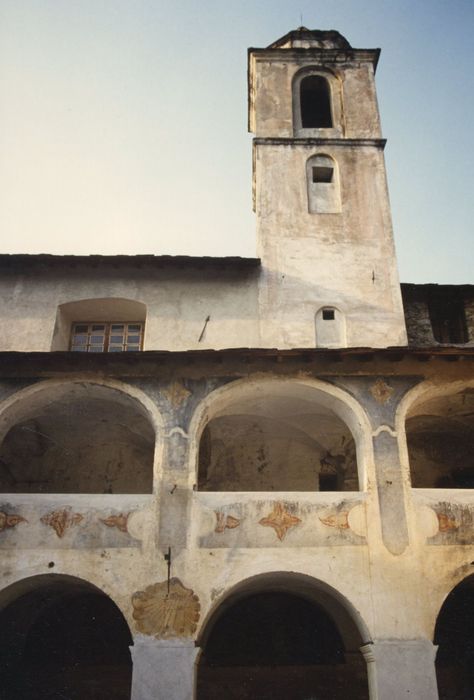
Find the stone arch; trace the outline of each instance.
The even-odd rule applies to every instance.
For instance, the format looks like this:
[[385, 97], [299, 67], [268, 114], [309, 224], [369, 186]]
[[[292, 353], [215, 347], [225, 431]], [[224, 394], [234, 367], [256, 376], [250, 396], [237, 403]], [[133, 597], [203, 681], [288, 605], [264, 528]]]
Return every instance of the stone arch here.
[[[211, 685], [231, 680], [236, 664], [246, 662], [247, 666], [238, 668], [243, 684], [248, 683], [248, 697], [278, 698], [291, 697], [295, 699], [310, 697], [319, 692], [326, 698], [331, 683], [331, 697], [336, 699], [348, 697], [368, 698], [368, 674], [361, 650], [366, 658], [372, 643], [368, 629], [353, 605], [340, 593], [329, 585], [306, 574], [278, 571], [255, 575], [236, 584], [213, 606], [204, 620], [196, 643], [201, 649], [198, 663], [197, 698], [208, 697], [204, 691]], [[248, 631], [247, 644], [241, 639], [243, 630]], [[287, 686], [289, 682], [292, 689], [290, 695]]]
[[10, 700], [19, 700], [31, 696], [38, 700], [64, 696], [69, 698], [100, 697], [106, 700], [130, 700], [132, 665], [130, 650], [133, 640], [125, 617], [116, 604], [98, 587], [83, 579], [63, 574], [45, 574], [19, 580], [0, 592], [0, 620], [2, 627], [0, 662], [1, 686]]
[[444, 600], [437, 617], [434, 635], [434, 644], [438, 646], [436, 658], [436, 671], [439, 696], [440, 700], [452, 700], [456, 698], [462, 698], [473, 697], [474, 693], [474, 573], [458, 583]]
[[443, 383], [429, 381], [419, 384], [404, 397], [397, 412], [397, 431], [400, 437], [400, 451], [410, 477], [412, 488], [474, 488], [474, 380]]
[[[107, 381], [75, 378], [67, 380], [48, 380], [32, 385], [13, 394], [0, 407], [0, 487], [5, 493], [152, 493], [154, 481], [154, 465], [162, 448], [162, 419], [154, 404], [140, 391], [119, 381]], [[84, 468], [84, 464], [88, 465], [89, 475]], [[133, 474], [133, 466], [137, 468], [137, 473]], [[128, 481], [131, 474], [134, 481]]]
[[[342, 120], [342, 81], [336, 73], [326, 67], [309, 65], [302, 68], [292, 77], [293, 134], [302, 137], [314, 134], [328, 133], [336, 135], [342, 135], [344, 130]], [[311, 101], [311, 91], [315, 100], [325, 102], [324, 108], [320, 118], [310, 122], [306, 122], [304, 99], [302, 105], [302, 93], [304, 93], [305, 86], [308, 87], [308, 96]], [[320, 124], [320, 126], [309, 126], [308, 124]], [[312, 107], [309, 102], [308, 107]]]
[[[329, 384], [317, 380], [251, 377], [244, 380], [238, 380], [212, 392], [202, 404], [194, 416], [190, 428], [192, 443], [191, 461], [196, 465], [196, 484], [203, 490], [278, 491], [350, 490], [366, 489], [368, 472], [372, 475], [373, 465], [368, 418], [360, 405], [345, 392]], [[220, 482], [220, 471], [227, 473], [229, 463], [235, 472], [230, 480]], [[289, 464], [300, 465], [296, 476], [277, 467]], [[286, 473], [284, 482], [279, 478]]]

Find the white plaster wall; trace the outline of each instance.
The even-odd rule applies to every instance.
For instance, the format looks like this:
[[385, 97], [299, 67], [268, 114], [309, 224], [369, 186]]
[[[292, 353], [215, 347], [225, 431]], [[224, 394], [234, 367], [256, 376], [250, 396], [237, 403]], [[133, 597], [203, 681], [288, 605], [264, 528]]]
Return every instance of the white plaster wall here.
[[[260, 285], [261, 340], [265, 347], [312, 347], [315, 343], [314, 314], [321, 306], [336, 306], [346, 317], [347, 346], [383, 347], [406, 344], [406, 335], [393, 238], [383, 155], [379, 148], [368, 145], [347, 146], [257, 142], [256, 157], [258, 252], [262, 259], [263, 270]], [[342, 210], [340, 214], [310, 214], [308, 210], [306, 176], [306, 160], [318, 152], [327, 153], [337, 161], [339, 170]]]
[[[230, 277], [220, 276], [215, 270], [166, 272], [160, 275], [144, 274], [140, 269], [121, 264], [115, 271], [88, 268], [51, 270], [41, 274], [34, 273], [17, 277], [8, 276], [0, 280], [0, 293], [2, 300], [0, 312], [0, 351], [48, 351], [52, 350], [58, 306], [65, 303], [88, 299], [118, 298], [140, 301], [147, 306], [144, 346], [144, 350], [177, 350], [259, 346], [257, 295], [257, 284], [253, 275], [235, 273]], [[207, 316], [211, 316], [203, 336], [199, 341]], [[64, 347], [55, 349], [68, 349], [66, 334], [63, 334]], [[85, 321], [89, 319], [77, 318], [73, 321]]]

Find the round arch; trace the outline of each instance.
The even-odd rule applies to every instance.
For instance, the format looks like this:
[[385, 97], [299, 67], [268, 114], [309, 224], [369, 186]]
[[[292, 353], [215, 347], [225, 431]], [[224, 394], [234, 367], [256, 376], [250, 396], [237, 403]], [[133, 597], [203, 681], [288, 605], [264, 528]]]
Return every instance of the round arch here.
[[98, 587], [83, 579], [63, 574], [45, 574], [19, 580], [0, 591], [0, 623], [2, 627], [2, 638], [0, 642], [0, 671], [1, 685], [10, 700], [19, 700], [26, 697], [33, 697], [37, 700], [64, 696], [74, 700], [86, 697], [99, 697], [105, 700], [130, 700], [132, 664], [130, 650], [133, 640], [125, 618], [115, 602]]
[[[344, 131], [343, 121], [342, 98], [342, 80], [338, 73], [327, 67], [312, 65], [308, 65], [303, 67], [296, 72], [292, 79], [292, 97], [293, 131], [295, 136], [304, 136], [312, 132], [317, 132], [330, 130], [332, 134], [343, 135]], [[303, 126], [304, 122], [301, 100], [301, 90], [303, 83], [313, 78], [325, 82], [327, 86], [327, 94], [324, 98], [324, 83], [321, 83], [323, 101], [327, 100], [327, 108], [329, 112], [329, 121], [324, 121], [330, 126], [312, 127], [307, 127]]]
[[[119, 463], [123, 456], [119, 451], [126, 453], [130, 463], [142, 464], [143, 484], [136, 482], [135, 492], [151, 492], [156, 481], [155, 471], [163, 445], [163, 421], [157, 408], [143, 392], [120, 381], [76, 377], [72, 379], [50, 379], [33, 384], [14, 393], [0, 404], [0, 440], [3, 463], [13, 465], [31, 464], [32, 474], [18, 474], [17, 484], [12, 477], [12, 469], [6, 470], [8, 478], [2, 487], [4, 492], [34, 492], [36, 472], [42, 473], [41, 465], [49, 460], [53, 464], [62, 463], [63, 476], [55, 484], [56, 492], [81, 492], [80, 488], [70, 488], [65, 480], [73, 478], [74, 472], [70, 464], [84, 460], [82, 452], [88, 448], [98, 453], [107, 448], [118, 452], [110, 461]], [[116, 491], [110, 483], [89, 492], [129, 492], [123, 475]], [[39, 485], [38, 491], [48, 492], [48, 484]], [[113, 473], [107, 481], [116, 480], [117, 474]]]
[[471, 458], [474, 453], [474, 423], [471, 416], [474, 405], [474, 379], [449, 382], [425, 381], [417, 385], [405, 395], [397, 409], [396, 428], [399, 439], [400, 453], [406, 474], [414, 488], [474, 488], [474, 463]]
[[[313, 214], [322, 214], [341, 213], [341, 201], [339, 167], [335, 157], [326, 151], [313, 153], [307, 160], [305, 168], [306, 172], [308, 213]], [[317, 346], [336, 347], [346, 347], [345, 327], [343, 332], [334, 337], [328, 339], [330, 344], [319, 342], [318, 334], [316, 338]]]
[[[256, 575], [236, 584], [213, 606], [204, 620], [196, 642], [201, 648], [198, 664], [197, 699], [206, 698], [211, 689], [230, 682], [236, 673], [241, 674], [246, 694], [235, 696], [240, 698], [255, 697], [280, 699], [286, 697], [298, 698], [309, 697], [318, 692], [326, 696], [331, 686], [335, 700], [346, 696], [349, 688], [353, 698], [367, 698], [369, 691], [366, 665], [360, 649], [371, 643], [368, 628], [352, 604], [341, 594], [329, 585], [306, 574], [278, 571]], [[289, 694], [288, 682], [292, 686]]]
[[[232, 382], [210, 393], [198, 407], [192, 419], [189, 432], [191, 439], [190, 460], [195, 469], [190, 471], [191, 483], [199, 483], [199, 468], [201, 443], [206, 427], [215, 419], [246, 412], [250, 415], [282, 420], [281, 410], [293, 410], [295, 417], [292, 427], [308, 434], [307, 420], [302, 414], [312, 408], [320, 410], [327, 421], [332, 417], [336, 420], [333, 426], [336, 440], [342, 427], [348, 432], [345, 437], [341, 432], [340, 448], [334, 447], [340, 454], [332, 454], [330, 445], [320, 443], [322, 469], [335, 471], [342, 462], [342, 451], [351, 449], [347, 438], [353, 441], [355, 473], [359, 485], [345, 490], [365, 490], [369, 482], [373, 480], [373, 458], [370, 423], [361, 405], [351, 396], [341, 389], [330, 384], [315, 379], [272, 378], [250, 377]], [[290, 488], [273, 490], [316, 490], [312, 488]], [[279, 429], [278, 439], [282, 439], [282, 433]], [[325, 490], [343, 490], [335, 488], [329, 488]], [[261, 425], [263, 433], [267, 427]], [[312, 435], [313, 444], [316, 438]]]
[[74, 322], [87, 322], [110, 323], [137, 322], [143, 327], [146, 321], [147, 309], [146, 304], [137, 300], [118, 297], [111, 297], [107, 298], [92, 298], [78, 299], [58, 305], [51, 347], [51, 351], [69, 351], [71, 340], [71, 330]]
[[439, 696], [440, 700], [452, 700], [456, 698], [464, 698], [473, 697], [474, 693], [474, 573], [460, 581], [451, 591], [444, 600], [437, 617], [434, 634], [434, 644], [438, 646], [436, 661], [436, 671]]

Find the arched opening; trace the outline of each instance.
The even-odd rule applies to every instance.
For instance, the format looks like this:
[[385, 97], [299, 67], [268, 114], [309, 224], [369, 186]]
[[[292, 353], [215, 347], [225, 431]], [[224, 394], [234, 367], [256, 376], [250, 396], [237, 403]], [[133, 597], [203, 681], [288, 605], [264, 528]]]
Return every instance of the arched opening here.
[[60, 575], [45, 575], [24, 580], [4, 590], [0, 596], [0, 624], [2, 631], [0, 643], [0, 685], [4, 700], [45, 700], [65, 698], [70, 700], [130, 700], [132, 664], [129, 647], [133, 642], [128, 626], [121, 612], [109, 597], [91, 584], [76, 578]]
[[223, 603], [210, 619], [201, 642], [202, 651], [199, 662], [197, 681], [197, 700], [225, 697], [234, 700], [305, 700], [313, 698], [368, 700], [367, 668], [360, 650], [363, 640], [351, 617], [341, 604], [326, 592], [303, 580], [298, 582], [296, 575], [275, 574], [261, 577]]
[[341, 203], [339, 177], [338, 167], [336, 161], [330, 156], [326, 154], [317, 154], [308, 159], [306, 165], [306, 169], [308, 200], [308, 209], [309, 213], [322, 214], [332, 214], [341, 212]]
[[327, 79], [319, 75], [307, 75], [300, 81], [300, 96], [301, 124], [302, 128], [331, 128], [333, 124], [332, 119], [331, 111], [330, 88]]
[[412, 486], [416, 488], [474, 488], [474, 388], [465, 388], [455, 393], [438, 395], [425, 399], [421, 398], [412, 405], [408, 413], [406, 423], [406, 432], [411, 474]]
[[470, 576], [455, 587], [446, 599], [439, 613], [436, 624], [434, 642], [438, 647], [436, 659], [436, 670], [439, 696], [440, 700], [467, 700], [474, 697], [474, 576]]
[[261, 385], [257, 383], [235, 391], [229, 400], [216, 408], [201, 435], [199, 448], [198, 489], [206, 491], [358, 491], [359, 483], [355, 440], [342, 411], [342, 402], [313, 387], [301, 384], [275, 380]]
[[325, 306], [318, 310], [315, 317], [316, 347], [346, 347], [347, 342], [346, 339], [345, 318], [343, 313], [338, 308]]
[[58, 307], [51, 349], [57, 351], [105, 352], [136, 351], [143, 349], [144, 330], [147, 312], [145, 303], [134, 300], [122, 298], [93, 298], [73, 301], [62, 304]]
[[73, 382], [43, 388], [21, 401], [17, 401], [2, 417], [3, 439], [0, 446], [0, 493], [152, 493], [155, 433], [149, 417], [140, 402], [123, 392], [106, 386], [85, 382]]

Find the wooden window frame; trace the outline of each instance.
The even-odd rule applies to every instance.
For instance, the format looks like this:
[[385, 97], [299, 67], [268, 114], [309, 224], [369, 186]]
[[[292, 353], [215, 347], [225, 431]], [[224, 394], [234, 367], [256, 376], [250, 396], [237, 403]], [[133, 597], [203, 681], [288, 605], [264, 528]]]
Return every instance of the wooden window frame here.
[[[73, 321], [71, 326], [69, 350], [73, 352], [83, 352], [87, 353], [94, 352], [100, 353], [119, 352], [138, 352], [143, 349], [144, 323], [139, 321]], [[102, 349], [94, 351], [91, 347], [90, 339], [93, 334], [93, 326], [104, 326], [103, 336], [104, 338]], [[136, 326], [140, 328], [132, 335], [139, 335], [139, 340], [138, 347], [128, 348], [128, 326]], [[112, 331], [113, 326], [124, 326], [122, 335], [123, 339], [121, 350], [118, 343], [111, 343], [111, 338], [114, 334]], [[87, 335], [87, 342], [81, 346], [78, 344], [74, 345], [74, 338], [78, 335]], [[79, 326], [87, 326], [88, 330], [82, 333], [78, 333], [75, 328]], [[79, 347], [84, 347], [84, 350], [80, 350]], [[99, 343], [95, 345], [99, 348]], [[101, 334], [98, 330], [97, 335]]]

